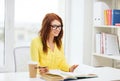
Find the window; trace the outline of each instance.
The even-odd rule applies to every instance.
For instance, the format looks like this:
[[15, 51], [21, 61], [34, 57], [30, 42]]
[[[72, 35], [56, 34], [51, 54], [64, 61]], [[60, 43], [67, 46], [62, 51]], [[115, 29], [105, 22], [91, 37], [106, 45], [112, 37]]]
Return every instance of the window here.
[[[32, 38], [37, 36], [38, 35], [38, 31], [40, 30], [42, 20], [45, 15], [45, 14], [53, 12], [53, 13], [57, 13], [58, 15], [62, 16], [66, 15], [65, 14], [63, 9], [61, 13], [61, 8], [65, 7], [64, 6], [64, 0], [51, 0], [53, 1], [49, 0], [15, 0], [15, 27], [14, 29], [15, 33], [14, 31], [15, 35], [15, 46], [27, 45], [31, 45], [30, 44]], [[62, 3], [62, 7], [61, 5]], [[64, 18], [63, 16], [62, 18]]]
[[[50, 13], [52, 12], [57, 14], [62, 17], [64, 23], [65, 17], [65, 0], [31, 0], [0, 0], [0, 66], [4, 64], [5, 64], [4, 67], [0, 67], [1, 68], [3, 68], [2, 71], [14, 71], [14, 62], [13, 51], [15, 47], [26, 45], [24, 46], [29, 46], [32, 38], [38, 35], [38, 32], [41, 26], [41, 24], [42, 20], [46, 13]], [[5, 9], [4, 7], [5, 5]], [[4, 24], [5, 22], [5, 26]]]
[[0, 0], [0, 66], [3, 66], [4, 62], [4, 37], [5, 39], [4, 35], [5, 37], [4, 32], [4, 0]]

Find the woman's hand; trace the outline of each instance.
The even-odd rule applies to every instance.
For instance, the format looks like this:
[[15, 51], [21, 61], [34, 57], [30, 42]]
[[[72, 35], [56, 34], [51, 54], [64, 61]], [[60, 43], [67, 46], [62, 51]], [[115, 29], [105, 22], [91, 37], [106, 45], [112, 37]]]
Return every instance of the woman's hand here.
[[39, 70], [40, 74], [43, 74], [48, 72], [49, 71], [47, 67], [39, 67]]
[[73, 72], [78, 66], [79, 65], [74, 65], [69, 68], [69, 72]]

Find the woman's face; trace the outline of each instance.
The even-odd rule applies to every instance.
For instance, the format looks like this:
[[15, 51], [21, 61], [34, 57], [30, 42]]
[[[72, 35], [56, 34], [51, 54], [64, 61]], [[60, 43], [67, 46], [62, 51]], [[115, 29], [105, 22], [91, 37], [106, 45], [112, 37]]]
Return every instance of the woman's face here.
[[60, 22], [57, 20], [53, 20], [55, 21], [52, 21], [50, 26], [51, 28], [50, 35], [55, 36], [53, 37], [57, 37], [58, 36], [60, 32], [62, 27]]

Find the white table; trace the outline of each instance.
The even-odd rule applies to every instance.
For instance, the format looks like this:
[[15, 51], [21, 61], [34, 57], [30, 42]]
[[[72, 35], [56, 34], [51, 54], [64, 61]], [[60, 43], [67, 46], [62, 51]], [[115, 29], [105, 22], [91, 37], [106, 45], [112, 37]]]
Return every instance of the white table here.
[[[93, 71], [94, 74], [95, 72], [98, 76], [98, 78], [94, 78], [84, 79], [74, 80], [77, 81], [109, 81], [116, 80], [120, 80], [120, 70], [108, 67], [104, 67], [100, 68], [95, 68]], [[46, 81], [44, 80], [43, 79], [39, 77], [35, 78], [29, 78], [29, 76], [28, 72], [17, 72], [13, 73], [0, 73], [0, 81]]]
[[13, 73], [0, 73], [0, 81], [46, 81], [42, 79], [40, 77], [34, 78], [29, 78], [29, 73], [27, 72], [15, 72]]
[[[118, 69], [107, 67], [103, 67], [99, 68], [94, 69], [94, 71], [92, 72], [98, 75], [98, 78], [94, 78], [84, 79], [81, 81], [120, 81], [120, 69]], [[76, 81], [80, 81], [82, 80], [78, 80]]]

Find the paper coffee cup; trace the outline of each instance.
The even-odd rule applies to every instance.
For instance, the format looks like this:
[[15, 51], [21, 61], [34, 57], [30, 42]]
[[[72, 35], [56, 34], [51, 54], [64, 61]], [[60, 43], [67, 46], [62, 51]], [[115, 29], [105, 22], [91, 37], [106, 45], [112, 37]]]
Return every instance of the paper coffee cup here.
[[29, 77], [31, 78], [35, 78], [37, 74], [37, 62], [31, 62], [28, 64], [29, 68]]

